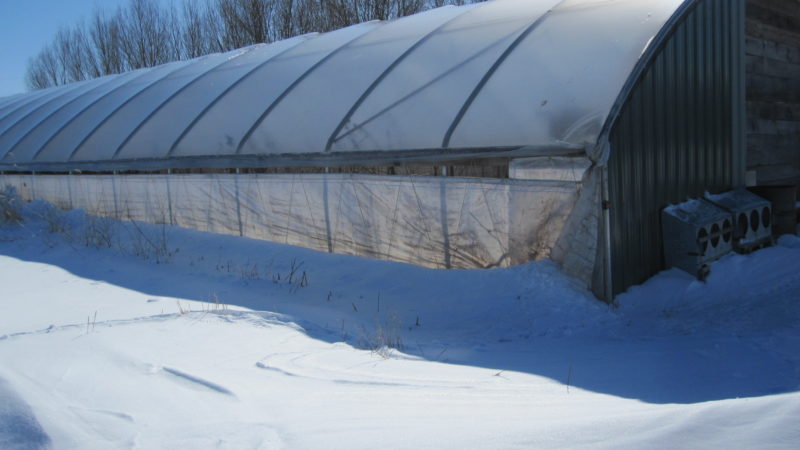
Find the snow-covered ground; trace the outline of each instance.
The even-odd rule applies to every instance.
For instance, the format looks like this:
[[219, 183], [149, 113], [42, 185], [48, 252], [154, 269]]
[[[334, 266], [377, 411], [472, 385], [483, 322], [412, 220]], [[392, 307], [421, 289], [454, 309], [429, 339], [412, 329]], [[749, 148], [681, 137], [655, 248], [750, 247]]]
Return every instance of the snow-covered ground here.
[[551, 262], [541, 262], [508, 269], [441, 271], [388, 262], [322, 253], [271, 243], [160, 226], [122, 224], [88, 219], [76, 210], [61, 217], [40, 203], [26, 206], [24, 224], [0, 227], [0, 448], [427, 448], [798, 448], [800, 444], [800, 238], [785, 235], [776, 246], [748, 255], [729, 255], [715, 265], [706, 285], [679, 271], [667, 271], [618, 298], [618, 308], [607, 307], [567, 280]]

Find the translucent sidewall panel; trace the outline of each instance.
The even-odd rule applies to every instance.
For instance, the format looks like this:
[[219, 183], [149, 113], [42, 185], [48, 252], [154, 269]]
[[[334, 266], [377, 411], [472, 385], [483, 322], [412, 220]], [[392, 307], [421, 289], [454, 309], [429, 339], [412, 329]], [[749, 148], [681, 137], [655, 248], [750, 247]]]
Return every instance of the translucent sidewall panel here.
[[609, 112], [626, 81], [648, 44], [683, 0], [663, 0], [643, 2], [636, 0], [599, 1], [573, 0], [561, 3], [523, 40], [498, 69], [481, 91], [452, 136], [450, 147], [472, 147], [535, 144], [541, 145], [566, 143], [584, 145], [596, 142]]
[[164, 104], [153, 114], [147, 118], [121, 148], [117, 157], [122, 159], [140, 157], [164, 157], [171, 146], [204, 108], [244, 75], [258, 65], [269, 59], [275, 53], [269, 46], [262, 43], [242, 50], [217, 67], [197, 78]]
[[[141, 74], [141, 70], [120, 75], [113, 75], [97, 79], [97, 83], [92, 88], [78, 96], [73, 97], [69, 102], [65, 103], [44, 118], [37, 118], [37, 123], [31, 124], [24, 137], [20, 138], [18, 142], [10, 148], [10, 152], [6, 155], [5, 160], [14, 161], [31, 161], [37, 153], [55, 133], [90, 104], [134, 77]], [[6, 147], [0, 143], [0, 148]]]
[[95, 128], [106, 120], [112, 112], [142, 91], [168, 74], [186, 66], [188, 62], [176, 62], [145, 70], [142, 75], [134, 78], [108, 93], [78, 114], [69, 120], [68, 125], [60, 129], [39, 152], [36, 161], [43, 162], [66, 162], [84, 139], [92, 133]]
[[[436, 29], [473, 8], [469, 6], [460, 8], [452, 7], [439, 8], [426, 14], [414, 15], [388, 23], [348, 44], [312, 72], [290, 93], [280, 103], [253, 134], [252, 139], [258, 142], [269, 142], [271, 147], [285, 153], [307, 153], [324, 151], [329, 138], [350, 109], [381, 74], [408, 50]], [[297, 123], [314, 124], [297, 133]], [[331, 89], [331, 80], [337, 80], [335, 88]]]
[[20, 105], [0, 120], [0, 134], [4, 133], [18, 122], [23, 119], [29, 114], [33, 112], [38, 108], [59, 97], [84, 88], [91, 81], [84, 81], [53, 89], [25, 103]]
[[[251, 71], [234, 81], [233, 88], [216, 98], [193, 118], [193, 123], [180, 131], [182, 135], [169, 143], [174, 155], [212, 155], [224, 148], [228, 149], [227, 153], [235, 152], [236, 144], [233, 135], [230, 131], [232, 126], [237, 129], [246, 127], [248, 123], [253, 123], [262, 111], [260, 102], [253, 102], [253, 92], [260, 92], [263, 87], [262, 77], [270, 71], [271, 60], [316, 35], [311, 34], [273, 43], [266, 47], [266, 52], [262, 54], [264, 60]], [[241, 131], [237, 136], [243, 135], [245, 131]]]
[[[253, 105], [249, 106], [227, 104], [235, 109], [242, 106], [248, 111], [237, 118], [244, 123], [225, 129], [225, 134], [219, 133], [212, 139], [211, 146], [221, 149], [220, 153], [231, 153], [236, 151], [245, 135], [256, 123], [264, 112], [296, 81], [322, 60], [341, 47], [381, 25], [376, 22], [367, 22], [324, 34], [308, 40], [277, 57], [265, 66], [267, 70], [250, 80], [237, 89], [250, 93], [248, 99], [238, 98]], [[247, 140], [241, 150], [241, 154], [266, 153], [285, 153], [284, 149], [278, 148], [268, 136], [254, 135]], [[293, 129], [301, 134], [316, 125], [311, 122], [304, 120], [293, 125]], [[328, 92], [319, 92], [316, 97], [308, 99], [313, 105], [321, 101]], [[258, 93], [257, 99], [252, 98], [254, 92]]]
[[580, 184], [548, 181], [351, 175], [258, 175], [199, 174], [193, 175], [58, 175], [48, 176], [0, 175], [0, 183], [16, 186], [25, 200], [43, 199], [63, 208], [84, 208], [87, 213], [161, 224], [172, 224], [204, 231], [237, 235], [334, 252], [407, 262], [437, 268], [481, 268], [513, 265], [548, 257], [559, 238], [576, 239], [585, 237], [564, 235], [565, 225], [582, 217], [572, 217]]
[[472, 91], [493, 64], [520, 33], [558, 1], [511, 1], [491, 2], [464, 14], [444, 27], [411, 54], [392, 71], [364, 102], [344, 127], [331, 150], [338, 151], [385, 150], [439, 148], [450, 125]]
[[[167, 75], [133, 97], [125, 104], [111, 113], [108, 117], [77, 150], [71, 160], [106, 160], [114, 158], [119, 147], [135, 128], [172, 95], [189, 83], [233, 57], [240, 54], [240, 50], [223, 54], [210, 55], [200, 60], [193, 61], [188, 65]], [[166, 156], [168, 149], [166, 145], [162, 143], [159, 156]]]

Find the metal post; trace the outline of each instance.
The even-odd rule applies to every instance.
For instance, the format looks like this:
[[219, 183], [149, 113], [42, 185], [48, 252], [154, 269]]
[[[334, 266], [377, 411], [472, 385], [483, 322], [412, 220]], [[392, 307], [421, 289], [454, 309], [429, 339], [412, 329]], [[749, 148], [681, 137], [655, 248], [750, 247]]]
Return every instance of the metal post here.
[[329, 168], [325, 167], [325, 173], [323, 183], [323, 194], [324, 208], [326, 231], [328, 253], [333, 253], [333, 247], [331, 225], [330, 213], [329, 200], [329, 195], [328, 176]]
[[[439, 181], [440, 189], [440, 217], [443, 236], [444, 254], [444, 262], [445, 268], [450, 269], [452, 268], [451, 263], [451, 254], [449, 230], [448, 221], [446, 192], [446, 181]], [[446, 176], [446, 167], [445, 172], [442, 176]]]
[[173, 213], [173, 209], [171, 200], [170, 177], [171, 179], [172, 169], [167, 169], [166, 185], [167, 189], [168, 210], [169, 214], [169, 221], [170, 225], [175, 225], [175, 222]]
[[67, 183], [69, 199], [69, 209], [74, 209], [73, 197], [72, 192], [72, 171], [71, 169], [68, 173]]
[[615, 206], [610, 203], [608, 172], [607, 166], [603, 166], [601, 169], [602, 194], [601, 205], [603, 217], [604, 239], [604, 255], [603, 267], [604, 273], [604, 299], [607, 303], [612, 304], [614, 299], [613, 290], [613, 276], [611, 264], [612, 263], [611, 232], [610, 208]]
[[239, 235], [243, 237], [243, 226], [241, 214], [241, 208], [239, 192], [239, 181], [240, 169], [236, 167], [235, 186], [236, 206], [238, 225]]
[[116, 184], [117, 184], [117, 172], [116, 170], [112, 172], [112, 191], [114, 203], [114, 207], [115, 217], [118, 221], [120, 218], [119, 205], [118, 196], [118, 192]]

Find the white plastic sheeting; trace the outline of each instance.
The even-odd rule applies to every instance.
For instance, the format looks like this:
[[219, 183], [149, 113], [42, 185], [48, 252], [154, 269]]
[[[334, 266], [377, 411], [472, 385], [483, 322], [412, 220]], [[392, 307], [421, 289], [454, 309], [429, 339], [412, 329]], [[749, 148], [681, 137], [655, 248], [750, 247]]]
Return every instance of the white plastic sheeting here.
[[46, 117], [40, 120], [41, 125], [30, 128], [28, 132], [12, 144], [8, 157], [21, 161], [33, 159], [38, 156], [30, 152], [41, 150], [53, 136], [53, 131], [69, 124], [73, 118], [92, 104], [126, 83], [134, 77], [141, 75], [141, 71], [134, 71], [115, 77], [106, 77], [107, 82], [93, 86], [93, 88], [78, 96], [73, 97], [58, 108], [53, 109]]
[[[418, 43], [421, 36], [434, 31], [471, 9], [467, 8], [440, 8], [427, 14], [418, 14], [388, 23], [380, 28], [380, 32], [367, 33], [343, 47], [315, 69], [284, 98], [256, 130], [243, 151], [247, 153], [257, 152], [266, 140], [272, 139], [271, 145], [289, 152], [301, 153], [310, 148], [325, 148], [335, 129], [369, 86]], [[294, 128], [298, 122], [310, 124], [304, 133], [287, 134], [280, 131]], [[326, 101], [309, 103], [303, 99], [315, 99], [324, 96]], [[340, 80], [335, 89], [330, 89], [330, 79]], [[352, 68], [352, 61], [358, 61], [358, 71]], [[348, 77], [342, 77], [341, 73], [348, 73]]]
[[197, 62], [184, 66], [177, 70], [167, 72], [164, 76], [136, 93], [110, 112], [99, 126], [92, 131], [79, 145], [72, 156], [72, 160], [107, 160], [116, 157], [124, 140], [128, 136], [143, 122], [148, 119], [150, 114], [167, 101], [174, 99], [174, 95], [204, 75], [221, 67], [231, 59], [240, 56], [247, 49], [221, 54], [208, 55]]
[[[114, 82], [119, 76], [104, 77], [104, 83], [82, 83], [71, 91], [71, 95], [62, 94], [53, 96], [32, 109], [15, 123], [3, 132], [0, 136], [0, 148], [7, 147], [13, 152], [16, 145], [33, 131], [38, 131], [44, 128], [39, 126], [42, 122], [48, 118], [54, 113], [62, 109], [74, 99], [105, 85]], [[22, 148], [32, 148], [35, 146], [23, 146]]]
[[541, 180], [563, 181], [580, 182], [584, 177], [587, 171], [591, 166], [591, 162], [586, 158], [581, 158], [558, 156], [546, 156], [544, 157], [523, 158], [512, 160], [509, 166], [509, 174], [510, 178], [518, 179]]
[[596, 248], [596, 226], [589, 227], [588, 233], [574, 233], [579, 224], [589, 224], [597, 217], [592, 207], [575, 208], [575, 204], [595, 205], [593, 179], [588, 175], [576, 181], [475, 179], [446, 177], [412, 177], [327, 174], [311, 175], [210, 174], [209, 175], [8, 175], [0, 176], [0, 185], [14, 185], [25, 200], [44, 199], [62, 208], [81, 208], [94, 215], [176, 225], [206, 231], [244, 236], [327, 251], [401, 261], [437, 268], [468, 268], [507, 266], [547, 257], [569, 262], [568, 272], [578, 275], [589, 285]]
[[656, 33], [682, 2], [673, 0], [563, 0], [550, 10], [498, 68], [480, 91], [452, 136], [450, 147], [505, 146], [518, 144], [523, 136], [526, 141], [540, 145], [556, 145], [562, 143], [590, 146], [596, 142], [612, 106], [636, 63]]
[[6, 154], [4, 160], [11, 162], [23, 162], [27, 160], [21, 155], [33, 154], [32, 158], [36, 161], [54, 162], [70, 160], [85, 139], [89, 138], [95, 130], [108, 120], [116, 110], [135, 98], [139, 93], [147, 89], [160, 80], [166, 75], [185, 67], [188, 62], [176, 62], [149, 69], [136, 71], [130, 81], [116, 87], [104, 95], [92, 101], [79, 112], [69, 118], [66, 123], [57, 125], [47, 122], [41, 125], [50, 129], [50, 135], [41, 147], [28, 149], [19, 148], [15, 151]]
[[558, 1], [507, 1], [493, 2], [457, 17], [440, 29], [396, 67], [356, 110], [336, 140], [335, 150], [378, 150], [429, 149], [442, 147], [446, 132], [471, 92], [495, 62], [522, 32]]
[[88, 84], [93, 84], [98, 81], [93, 80], [72, 84], [67, 86], [48, 89], [40, 92], [36, 92], [28, 95], [24, 100], [17, 102], [11, 107], [3, 111], [3, 115], [0, 119], [0, 133], [4, 134], [20, 121], [25, 120], [30, 114], [35, 113], [40, 107], [46, 107], [52, 101], [61, 97], [72, 95], [76, 91], [80, 92]]
[[169, 64], [111, 78], [103, 78], [8, 99], [0, 104], [0, 166], [33, 167], [38, 163], [125, 161], [120, 170], [137, 169], [137, 159], [234, 155], [311, 155], [330, 152], [490, 149], [522, 146], [577, 147], [594, 145], [612, 107], [643, 52], [684, 0], [498, 0], [474, 5], [441, 8], [391, 22], [371, 22], [320, 35], [310, 35], [222, 55], [211, 55], [190, 61]]

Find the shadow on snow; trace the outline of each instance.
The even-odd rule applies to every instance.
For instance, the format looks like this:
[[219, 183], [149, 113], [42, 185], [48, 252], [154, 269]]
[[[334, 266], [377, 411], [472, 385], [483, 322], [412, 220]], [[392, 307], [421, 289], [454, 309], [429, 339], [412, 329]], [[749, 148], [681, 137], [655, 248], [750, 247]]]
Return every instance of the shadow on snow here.
[[[0, 253], [17, 259], [55, 265], [79, 277], [101, 281], [152, 296], [211, 301], [215, 295], [225, 304], [288, 315], [313, 338], [329, 342], [345, 341], [363, 348], [374, 325], [393, 326], [403, 341], [403, 352], [433, 361], [538, 375], [570, 387], [652, 403], [690, 403], [791, 392], [800, 387], [800, 365], [797, 358], [797, 306], [793, 310], [787, 333], [760, 329], [742, 334], [735, 330], [705, 329], [702, 321], [692, 329], [681, 328], [675, 317], [634, 315], [606, 307], [569, 283], [550, 263], [537, 263], [509, 269], [443, 271], [349, 256], [325, 254], [291, 246], [171, 228], [177, 251], [171, 263], [157, 265], [112, 251], [57, 245], [49, 249], [40, 238], [0, 243]], [[292, 261], [301, 261], [310, 283], [305, 288], [289, 284], [285, 277]], [[258, 276], [247, 277], [246, 269], [261, 264]]]

